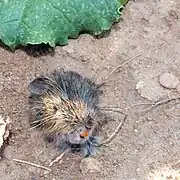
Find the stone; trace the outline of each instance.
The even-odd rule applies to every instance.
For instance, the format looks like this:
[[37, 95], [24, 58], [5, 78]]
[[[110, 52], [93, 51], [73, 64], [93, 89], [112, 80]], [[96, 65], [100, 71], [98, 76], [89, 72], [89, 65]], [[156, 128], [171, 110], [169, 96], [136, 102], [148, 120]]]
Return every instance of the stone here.
[[148, 80], [140, 81], [136, 84], [136, 89], [141, 96], [142, 97], [143, 97], [149, 100], [153, 101], [157, 101], [163, 97], [166, 96], [166, 93], [164, 89], [159, 85], [158, 80], [154, 79], [146, 79]]
[[169, 73], [166, 73], [162, 74], [159, 78], [159, 83], [164, 87], [170, 89], [175, 89], [179, 84], [180, 83], [178, 78], [174, 75]]

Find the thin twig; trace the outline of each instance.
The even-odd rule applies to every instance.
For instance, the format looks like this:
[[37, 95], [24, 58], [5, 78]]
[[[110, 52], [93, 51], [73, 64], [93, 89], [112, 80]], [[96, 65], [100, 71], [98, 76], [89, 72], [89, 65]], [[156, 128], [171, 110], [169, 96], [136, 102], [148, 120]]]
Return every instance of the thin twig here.
[[[137, 106], [147, 105], [151, 105], [149, 107], [141, 111], [140, 112], [140, 113], [147, 112], [154, 108], [155, 108], [160, 105], [166, 104], [172, 101], [176, 100], [180, 100], [180, 97], [176, 97], [172, 98], [170, 96], [170, 98], [160, 101], [152, 103], [139, 103], [138, 105], [138, 103], [123, 109], [119, 107], [100, 107], [101, 110], [114, 112], [118, 112], [122, 114], [128, 113], [127, 112], [127, 111]], [[176, 118], [180, 117], [178, 116], [180, 115], [176, 116]]]
[[154, 104], [152, 103], [138, 103], [136, 104], [132, 104], [134, 105], [124, 108], [124, 109], [120, 107], [115, 106], [113, 107], [106, 107], [108, 106], [104, 107], [100, 107], [100, 110], [109, 111], [116, 112], [120, 112], [118, 113], [124, 114], [124, 112], [126, 112], [128, 110], [138, 106], [145, 106]]
[[172, 117], [176, 119], [179, 118], [180, 118], [180, 115], [172, 115]]
[[108, 139], [107, 139], [98, 145], [98, 146], [102, 146], [111, 142], [116, 136], [118, 134], [124, 123], [127, 118], [128, 115], [126, 114], [123, 119], [119, 124], [115, 130]]
[[137, 55], [123, 63], [114, 69], [109, 73], [109, 76], [111, 76], [115, 71], [124, 66], [138, 57], [144, 54], [142, 53], [141, 53]]
[[126, 111], [135, 107], [139, 106], [143, 106], [152, 105], [152, 103], [136, 103], [138, 104], [133, 104], [133, 105], [126, 108], [125, 109]]
[[50, 171], [52, 170], [44, 166], [33, 163], [22, 160], [16, 159], [11, 159], [14, 161], [22, 163], [33, 166], [39, 168], [44, 169]]
[[160, 101], [159, 101], [153, 104], [149, 107], [145, 109], [142, 111], [141, 110], [141, 114], [143, 112], [147, 112], [154, 108], [155, 108], [160, 105], [166, 104], [172, 101], [176, 100], [180, 100], [180, 97], [176, 97], [169, 99], [170, 98]]
[[66, 152], [64, 152], [62, 153], [53, 160], [49, 165], [50, 168], [54, 163], [55, 163], [59, 162], [64, 156]]
[[172, 164], [172, 168], [178, 168], [176, 167], [180, 166], [180, 160], [178, 160], [178, 162], [174, 164]]
[[122, 113], [120, 114], [124, 114], [123, 109], [122, 109], [118, 107], [101, 107], [100, 110], [108, 111]]

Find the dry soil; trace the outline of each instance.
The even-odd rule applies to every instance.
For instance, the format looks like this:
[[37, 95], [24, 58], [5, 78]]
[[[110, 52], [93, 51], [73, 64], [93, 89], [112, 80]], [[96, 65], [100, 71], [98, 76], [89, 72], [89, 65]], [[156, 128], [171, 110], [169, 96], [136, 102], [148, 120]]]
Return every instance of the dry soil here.
[[[28, 83], [35, 77], [40, 74], [58, 68], [62, 68], [74, 70], [94, 79], [98, 82], [107, 81], [107, 85], [104, 88], [104, 95], [101, 101], [101, 106], [117, 106], [123, 109], [141, 103], [150, 103], [168, 98], [168, 96], [179, 96], [176, 91], [163, 88], [158, 81], [159, 76], [163, 73], [169, 72], [180, 78], [180, 0], [138, 0], [135, 2], [129, 2], [124, 11], [121, 22], [113, 26], [111, 33], [107, 37], [100, 39], [96, 39], [89, 35], [81, 35], [77, 40], [70, 40], [68, 46], [58, 47], [55, 50], [55, 56], [46, 56], [34, 58], [21, 50], [12, 53], [1, 47], [0, 50], [0, 113], [4, 116], [9, 116], [13, 122], [12, 133], [9, 142], [4, 151], [4, 157], [0, 162], [0, 180], [7, 180], [88, 180], [92, 179], [123, 180], [150, 180], [156, 179], [161, 180], [162, 176], [167, 175], [169, 179], [180, 170], [180, 105], [179, 101], [173, 101], [154, 108], [144, 114], [143, 111], [150, 105], [135, 106], [128, 111], [129, 116], [123, 127], [118, 135], [109, 145], [109, 147], [103, 147], [97, 156], [82, 167], [81, 161], [82, 157], [77, 154], [69, 154], [63, 158], [62, 162], [53, 165], [51, 173], [42, 169], [19, 163], [12, 161], [13, 157], [47, 166], [52, 159], [58, 155], [58, 151], [44, 141], [42, 134], [37, 130], [29, 131], [29, 127], [27, 111], [27, 99], [28, 95], [27, 88]], [[110, 114], [115, 121], [111, 121], [104, 127], [104, 131], [109, 134], [113, 131], [117, 123], [122, 117], [120, 113], [110, 112]], [[107, 79], [108, 74], [115, 68], [140, 53], [143, 54], [136, 58], [116, 71]], [[144, 83], [139, 92], [136, 89], [136, 84], [141, 81]], [[90, 172], [92, 168], [94, 172]]]

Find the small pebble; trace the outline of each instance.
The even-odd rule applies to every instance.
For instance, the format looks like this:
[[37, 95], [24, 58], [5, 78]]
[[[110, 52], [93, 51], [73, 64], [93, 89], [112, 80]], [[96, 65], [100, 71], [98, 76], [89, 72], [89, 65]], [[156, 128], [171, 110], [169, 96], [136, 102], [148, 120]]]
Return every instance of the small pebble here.
[[46, 171], [45, 170], [44, 175], [48, 175], [50, 172], [51, 171]]
[[172, 74], [169, 73], [165, 73], [161, 75], [159, 79], [160, 84], [164, 87], [170, 89], [175, 89], [179, 84], [180, 83], [178, 78]]
[[137, 168], [136, 171], [139, 172], [140, 170], [140, 168]]

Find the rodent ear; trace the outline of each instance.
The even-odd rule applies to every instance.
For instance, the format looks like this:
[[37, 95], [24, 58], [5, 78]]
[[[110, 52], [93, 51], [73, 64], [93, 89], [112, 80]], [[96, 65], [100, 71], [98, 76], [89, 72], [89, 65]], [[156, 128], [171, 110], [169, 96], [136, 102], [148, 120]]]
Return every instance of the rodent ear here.
[[28, 86], [28, 88], [29, 92], [33, 94], [40, 95], [44, 94], [49, 88], [49, 87], [46, 81], [48, 80], [45, 78], [37, 78], [31, 82]]

